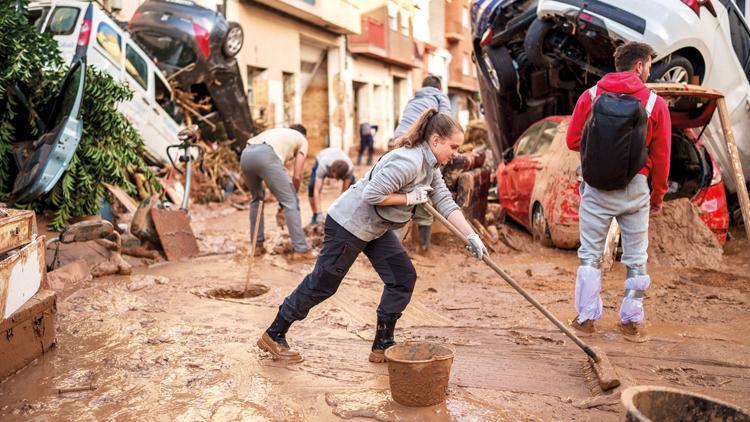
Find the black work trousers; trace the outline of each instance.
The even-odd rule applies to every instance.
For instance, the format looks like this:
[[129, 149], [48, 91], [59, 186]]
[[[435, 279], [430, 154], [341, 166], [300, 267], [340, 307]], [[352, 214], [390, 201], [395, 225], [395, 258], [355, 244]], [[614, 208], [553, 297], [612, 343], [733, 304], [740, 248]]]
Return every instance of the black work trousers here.
[[369, 242], [359, 239], [337, 223], [331, 217], [327, 217], [325, 224], [325, 235], [322, 249], [313, 270], [304, 278], [300, 284], [284, 301], [280, 308], [281, 316], [288, 321], [296, 321], [306, 318], [310, 309], [327, 299], [335, 293], [344, 277], [360, 253], [364, 252], [383, 281], [385, 285], [377, 311], [378, 317], [387, 318], [401, 313], [409, 303], [416, 283], [416, 271], [400, 242], [391, 230], [382, 236]]

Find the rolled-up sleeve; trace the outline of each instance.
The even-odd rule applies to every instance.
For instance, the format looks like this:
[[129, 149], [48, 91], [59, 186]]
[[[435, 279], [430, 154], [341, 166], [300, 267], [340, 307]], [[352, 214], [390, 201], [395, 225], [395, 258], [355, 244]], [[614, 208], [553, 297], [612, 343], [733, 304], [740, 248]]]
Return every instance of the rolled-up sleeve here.
[[418, 172], [417, 164], [405, 157], [395, 156], [385, 163], [378, 169], [377, 165], [371, 170], [376, 172], [363, 191], [362, 195], [364, 202], [370, 205], [376, 205], [381, 203], [385, 199], [387, 195], [398, 192], [405, 186], [416, 179]]
[[436, 210], [446, 218], [455, 210], [459, 209], [446, 185], [441, 172], [438, 168], [434, 170], [432, 185], [433, 190], [430, 194], [430, 198]]

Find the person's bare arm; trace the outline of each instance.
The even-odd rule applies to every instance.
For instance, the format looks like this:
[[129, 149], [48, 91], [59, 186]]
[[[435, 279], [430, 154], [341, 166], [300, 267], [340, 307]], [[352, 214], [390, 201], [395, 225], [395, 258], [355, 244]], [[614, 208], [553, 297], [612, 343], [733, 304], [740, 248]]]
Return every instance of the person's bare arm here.
[[298, 191], [301, 183], [303, 172], [305, 160], [305, 155], [301, 153], [298, 153], [295, 159], [293, 166], [293, 172], [292, 179], [295, 191], [296, 192]]
[[351, 185], [351, 179], [352, 178], [348, 177], [342, 181], [342, 189], [341, 191], [342, 193], [346, 191]]
[[325, 178], [321, 179], [319, 177], [316, 181], [316, 183], [313, 194], [313, 213], [320, 213], [321, 211], [320, 201], [322, 190], [325, 180]]

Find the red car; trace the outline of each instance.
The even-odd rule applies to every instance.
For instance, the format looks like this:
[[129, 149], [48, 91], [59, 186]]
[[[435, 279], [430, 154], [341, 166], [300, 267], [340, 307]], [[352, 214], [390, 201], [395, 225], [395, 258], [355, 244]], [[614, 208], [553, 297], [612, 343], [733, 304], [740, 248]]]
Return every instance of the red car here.
[[[506, 162], [500, 165], [496, 172], [499, 200], [507, 215], [528, 229], [536, 240], [544, 245], [575, 249], [579, 243], [578, 217], [580, 180], [576, 172], [581, 163], [579, 153], [569, 150], [564, 142], [570, 116], [551, 116], [534, 123], [521, 135], [506, 157]], [[720, 93], [697, 86], [665, 84], [651, 84], [650, 87], [668, 101], [673, 129], [669, 185], [665, 200], [687, 197], [700, 209], [702, 219], [715, 234], [721, 245], [726, 241], [729, 221], [726, 195], [719, 168], [700, 140], [703, 130], [713, 116]]]

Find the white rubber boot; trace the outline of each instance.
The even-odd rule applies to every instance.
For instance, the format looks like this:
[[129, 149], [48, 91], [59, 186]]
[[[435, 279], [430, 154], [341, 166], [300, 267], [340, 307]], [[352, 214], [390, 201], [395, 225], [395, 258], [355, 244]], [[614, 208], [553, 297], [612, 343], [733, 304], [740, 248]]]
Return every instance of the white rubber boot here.
[[602, 277], [601, 270], [590, 266], [579, 266], [577, 271], [575, 295], [575, 306], [578, 313], [577, 320], [579, 324], [583, 323], [588, 320], [597, 320], [601, 318], [602, 310], [602, 302], [600, 294], [602, 281]]

